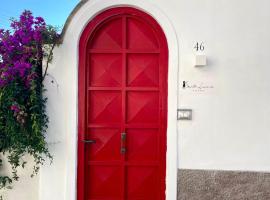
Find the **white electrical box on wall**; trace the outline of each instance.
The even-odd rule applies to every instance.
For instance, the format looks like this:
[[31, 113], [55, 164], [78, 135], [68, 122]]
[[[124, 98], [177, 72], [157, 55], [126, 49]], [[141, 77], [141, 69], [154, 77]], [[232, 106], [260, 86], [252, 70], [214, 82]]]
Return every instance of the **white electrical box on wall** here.
[[207, 64], [207, 59], [206, 55], [195, 55], [195, 59], [194, 66], [206, 66]]

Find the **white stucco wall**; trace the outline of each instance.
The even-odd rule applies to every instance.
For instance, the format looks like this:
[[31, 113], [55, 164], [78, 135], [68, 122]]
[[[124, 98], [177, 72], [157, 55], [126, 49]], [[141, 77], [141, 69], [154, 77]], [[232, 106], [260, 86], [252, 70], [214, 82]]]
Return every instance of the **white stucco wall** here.
[[[18, 174], [20, 178], [18, 182], [14, 182], [13, 187], [12, 189], [0, 190], [0, 197], [2, 194], [3, 200], [36, 200], [38, 199], [39, 191], [39, 175], [34, 177], [35, 178], [31, 178], [31, 175], [33, 171], [33, 160], [27, 156], [23, 159], [28, 160], [28, 161], [27, 165], [26, 165], [24, 170], [18, 170]], [[0, 168], [0, 174], [11, 175], [11, 171], [12, 172], [11, 168], [7, 163], [7, 159], [3, 159], [3, 168]], [[1, 158], [3, 158], [2, 155], [1, 154]]]
[[[179, 36], [180, 50], [180, 80], [200, 81], [214, 86], [214, 89], [203, 92], [192, 92], [185, 90], [180, 90], [179, 106], [193, 108], [195, 118], [191, 121], [179, 122], [178, 126], [179, 132], [179, 167], [184, 168], [239, 170], [262, 171], [270, 171], [270, 154], [268, 153], [270, 142], [269, 128], [270, 128], [269, 120], [270, 108], [269, 104], [270, 98], [269, 60], [270, 28], [270, 14], [269, 10], [270, 2], [266, 0], [240, 0], [236, 1], [221, 0], [217, 1], [211, 0], [194, 0], [190, 1], [178, 1], [177, 6], [170, 4], [164, 6], [173, 22]], [[192, 47], [197, 40], [205, 42], [205, 52], [209, 60], [209, 66], [201, 68], [192, 67], [188, 55], [192, 53]]]
[[[178, 108], [193, 108], [193, 121], [181, 121], [177, 123], [179, 136], [173, 135], [178, 141], [178, 151], [172, 147], [168, 147], [179, 158], [172, 158], [171, 162], [177, 163], [178, 168], [262, 171], [270, 171], [270, 156], [268, 152], [270, 144], [269, 124], [270, 106], [270, 81], [269, 77], [270, 71], [269, 62], [270, 36], [270, 1], [265, 0], [156, 0], [107, 0], [108, 4], [134, 4], [145, 5], [163, 20], [165, 28], [171, 29], [167, 22], [171, 23], [178, 39], [179, 49], [179, 55], [177, 49], [170, 50], [170, 54], [178, 54], [179, 58], [171, 61], [170, 66], [179, 65], [179, 71]], [[75, 200], [75, 186], [76, 181], [73, 176], [76, 172], [76, 153], [77, 107], [77, 50], [79, 37], [82, 30], [80, 29], [93, 13], [89, 12], [90, 6], [94, 9], [103, 8], [105, 0], [91, 0], [80, 9], [71, 22], [65, 36], [63, 45], [55, 50], [55, 58], [48, 72], [56, 79], [57, 83], [50, 83], [52, 78], [48, 76], [47, 83], [49, 100], [48, 109], [51, 123], [48, 135], [51, 150], [54, 155], [54, 165], [43, 167], [39, 179], [32, 180], [24, 179], [24, 184], [16, 185], [13, 192], [9, 192], [7, 200], [19, 199], [24, 200]], [[205, 50], [208, 60], [208, 66], [202, 67], [193, 67], [193, 60], [194, 48], [196, 42], [204, 42]], [[187, 81], [191, 84], [210, 86], [214, 88], [197, 91], [181, 88], [182, 81]], [[176, 85], [177, 76], [169, 80], [176, 83], [172, 90], [177, 94]], [[168, 114], [175, 120], [176, 110]], [[16, 196], [23, 186], [23, 196]], [[168, 38], [172, 43], [175, 38]], [[170, 33], [168, 37], [175, 37]], [[34, 195], [30, 194], [34, 191]]]

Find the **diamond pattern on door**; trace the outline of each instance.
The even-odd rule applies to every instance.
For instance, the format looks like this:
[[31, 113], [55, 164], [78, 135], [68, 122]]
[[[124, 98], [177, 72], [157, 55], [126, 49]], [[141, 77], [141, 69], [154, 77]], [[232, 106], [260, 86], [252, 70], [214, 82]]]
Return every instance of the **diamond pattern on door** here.
[[122, 194], [121, 191], [122, 179], [122, 175], [121, 168], [118, 166], [90, 166], [87, 170], [88, 173], [87, 178], [87, 199], [96, 200], [117, 200], [121, 199]]
[[121, 106], [122, 104], [121, 99], [122, 101], [121, 93], [119, 92], [105, 91], [106, 92], [100, 91], [92, 91], [89, 96], [89, 107], [88, 111], [89, 115], [89, 123], [117, 123], [121, 122]]
[[120, 31], [118, 31], [122, 29], [122, 18], [118, 18], [111, 20], [106, 23], [98, 29], [96, 33], [95, 33], [91, 43], [91, 48], [96, 49], [120, 49], [122, 46], [122, 32]]
[[158, 123], [159, 115], [159, 93], [157, 92], [128, 92], [127, 97], [127, 122], [130, 123], [145, 123], [143, 124], [152, 123]]
[[128, 200], [154, 200], [158, 199], [158, 192], [157, 194], [158, 188], [158, 179], [159, 181], [158, 171], [156, 167], [151, 167], [147, 166], [149, 167], [129, 167], [127, 171], [127, 186]]
[[149, 29], [149, 25], [148, 25], [144, 22], [140, 20], [132, 18], [133, 19], [128, 20], [127, 27], [128, 25], [128, 31], [127, 35], [128, 41], [128, 48], [133, 49], [145, 49], [143, 50], [152, 49], [158, 49], [159, 46], [155, 35], [152, 29]]
[[128, 85], [131, 86], [158, 86], [159, 82], [159, 56], [155, 54], [142, 55], [140, 54], [130, 54], [128, 57], [127, 72], [128, 70], [127, 77]]
[[119, 154], [120, 142], [119, 137], [120, 139], [120, 128], [91, 128], [86, 136], [86, 139], [91, 140], [95, 140], [95, 145], [90, 145], [86, 146], [86, 150], [87, 160], [92, 161], [118, 161], [121, 159], [121, 155]]
[[90, 64], [91, 68], [89, 71], [89, 75], [90, 79], [89, 82], [90, 86], [95, 87], [108, 87], [119, 86], [121, 85], [122, 77], [121, 78], [122, 72], [122, 55], [120, 54], [92, 54], [90, 58]]
[[157, 129], [127, 129], [127, 160], [130, 161], [157, 161], [158, 159], [158, 144], [159, 130]]

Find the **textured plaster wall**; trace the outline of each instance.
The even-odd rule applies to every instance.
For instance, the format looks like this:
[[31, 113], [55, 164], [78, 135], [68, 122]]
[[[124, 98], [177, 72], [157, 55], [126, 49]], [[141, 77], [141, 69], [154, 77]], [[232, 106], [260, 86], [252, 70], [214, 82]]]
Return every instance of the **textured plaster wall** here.
[[194, 170], [188, 170], [184, 169], [180, 170], [179, 169], [178, 200], [270, 200], [270, 193], [269, 189], [270, 185], [270, 174], [268, 173], [249, 172], [233, 171], [216, 171]]

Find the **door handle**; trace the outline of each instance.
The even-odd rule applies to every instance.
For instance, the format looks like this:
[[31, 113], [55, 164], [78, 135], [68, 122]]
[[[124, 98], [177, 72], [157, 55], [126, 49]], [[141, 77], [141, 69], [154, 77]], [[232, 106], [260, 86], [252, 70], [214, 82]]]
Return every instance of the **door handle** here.
[[125, 154], [126, 152], [126, 138], [127, 136], [125, 132], [121, 133], [121, 149], [120, 150], [121, 154]]
[[84, 143], [89, 144], [93, 144], [97, 142], [94, 140], [83, 140]]

